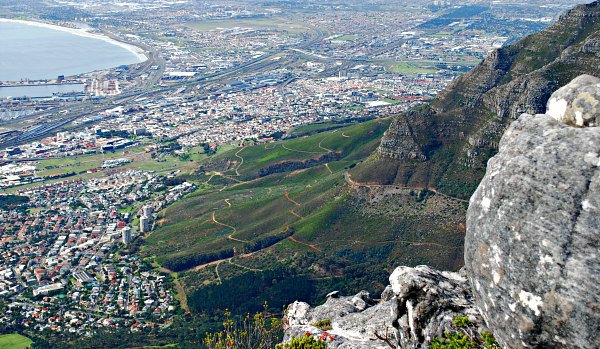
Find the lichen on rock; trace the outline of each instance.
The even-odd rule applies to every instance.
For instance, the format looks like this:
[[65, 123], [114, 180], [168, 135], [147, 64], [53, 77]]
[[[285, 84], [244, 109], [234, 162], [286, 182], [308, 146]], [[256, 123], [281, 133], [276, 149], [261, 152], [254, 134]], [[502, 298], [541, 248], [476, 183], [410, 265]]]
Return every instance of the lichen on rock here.
[[600, 80], [590, 76], [582, 76], [553, 94], [548, 104], [548, 114], [534, 115], [525, 114], [512, 124], [501, 140], [499, 153], [489, 161], [486, 175], [471, 200], [467, 215], [467, 232], [465, 244], [465, 260], [479, 310], [501, 344], [508, 348], [600, 348], [600, 128], [596, 127], [600, 118]]
[[571, 83], [561, 88], [553, 94], [549, 101], [546, 114], [552, 117], [563, 124], [580, 127], [592, 127], [600, 125], [600, 79], [589, 75], [582, 75], [573, 80]]

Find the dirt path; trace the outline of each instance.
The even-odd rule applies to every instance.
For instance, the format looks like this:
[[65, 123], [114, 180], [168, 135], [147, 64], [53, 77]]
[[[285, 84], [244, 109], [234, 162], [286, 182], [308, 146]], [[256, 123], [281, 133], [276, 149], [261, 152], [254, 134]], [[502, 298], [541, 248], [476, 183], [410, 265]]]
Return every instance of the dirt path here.
[[285, 198], [291, 203], [295, 204], [296, 206], [300, 206], [302, 205], [289, 197], [289, 193], [287, 191], [284, 195]]
[[240, 176], [239, 171], [238, 173], [239, 168], [243, 165], [245, 159], [238, 154], [246, 148], [247, 147], [242, 147], [241, 149], [237, 151], [234, 155], [241, 160], [240, 162], [235, 169], [236, 176]]
[[299, 241], [292, 236], [290, 236], [289, 239], [294, 242], [300, 244], [301, 244], [308, 247], [321, 253], [322, 251], [314, 245], [305, 243], [300, 241]]
[[333, 150], [325, 147], [323, 145], [322, 147], [322, 142], [326, 140], [324, 139], [327, 139], [327, 137], [323, 138], [319, 143], [318, 146], [319, 148], [324, 150], [328, 152], [333, 152]]
[[233, 262], [232, 259], [234, 258], [231, 258], [227, 260], [230, 264], [243, 269], [256, 272], [261, 272], [264, 270], [258, 269], [250, 268]]
[[241, 181], [237, 179], [227, 176], [223, 176], [222, 174], [218, 174], [219, 176], [238, 182], [235, 184], [231, 185], [222, 187], [222, 188], [218, 190], [221, 192], [227, 189], [235, 188], [236, 187], [247, 184], [259, 181], [265, 178], [266, 177], [261, 177], [248, 181]]
[[183, 309], [188, 312], [190, 312], [190, 310], [187, 301], [187, 296], [186, 294], [183, 286], [178, 278], [178, 274], [177, 273], [173, 273], [173, 279], [178, 298], [179, 298], [180, 304]]
[[294, 211], [294, 209], [290, 209], [289, 212], [296, 217], [300, 219], [303, 219], [304, 217]]
[[437, 189], [429, 187], [414, 186], [410, 187], [394, 185], [386, 185], [367, 183], [357, 182], [352, 179], [350, 173], [345, 172], [345, 179], [348, 184], [355, 186], [367, 188], [384, 188], [403, 189], [424, 190], [428, 190], [438, 195], [442, 196], [446, 198], [465, 203], [469, 203], [469, 201], [451, 196], [440, 192]]
[[310, 154], [323, 154], [323, 152], [313, 152], [300, 150], [292, 149], [288, 147], [284, 144], [282, 144], [282, 147], [287, 150], [290, 151], [301, 153]]
[[346, 138], [350, 138], [350, 136], [346, 135], [343, 131], [341, 135], [342, 135], [342, 137]]
[[211, 266], [212, 266], [227, 260], [228, 259], [220, 259], [222, 260], [218, 260], [196, 266], [186, 270], [184, 271], [199, 271]]
[[234, 181], [238, 183], [245, 183], [245, 182], [235, 178], [219, 173], [220, 174], [215, 174], [217, 175], [230, 180]]
[[219, 273], [218, 269], [222, 261], [218, 261], [220, 262], [216, 264], [215, 270], [219, 283], [219, 285], [222, 285], [222, 280]]
[[215, 224], [232, 229], [233, 230], [232, 234], [228, 235], [227, 238], [233, 241], [241, 242], [242, 243], [251, 244], [251, 242], [244, 240], [238, 239], [233, 237], [234, 234], [237, 233], [237, 229], [234, 227], [233, 226], [222, 223], [216, 220], [214, 211], [212, 214], [212, 220]]
[[331, 175], [332, 173], [333, 175], [333, 172], [330, 168], [328, 164], [329, 163], [325, 163], [325, 165], [324, 165]]

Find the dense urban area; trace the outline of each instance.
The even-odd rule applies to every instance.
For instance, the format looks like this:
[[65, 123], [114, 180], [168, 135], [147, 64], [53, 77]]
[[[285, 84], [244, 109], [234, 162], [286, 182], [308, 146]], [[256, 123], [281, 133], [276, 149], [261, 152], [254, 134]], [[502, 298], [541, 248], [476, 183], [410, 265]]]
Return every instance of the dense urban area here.
[[1, 18], [31, 20], [106, 35], [143, 50], [146, 60], [142, 63], [48, 80], [1, 81], [0, 89], [42, 85], [73, 85], [76, 91], [37, 97], [13, 96], [0, 99], [0, 187], [3, 194], [0, 204], [0, 297], [3, 310], [0, 320], [4, 327], [91, 336], [99, 329], [126, 329], [134, 333], [167, 326], [187, 310], [176, 278], [150, 258], [141, 258], [137, 241], [154, 229], [159, 212], [206, 184], [193, 180], [182, 180], [182, 172], [199, 173], [195, 161], [236, 147], [263, 144], [292, 137], [293, 130], [300, 126], [326, 122], [347, 123], [384, 118], [429, 102], [458, 76], [470, 70], [496, 48], [549, 26], [573, 1], [405, 1], [232, 1], [84, 0], [23, 1], [9, 0], [0, 5]]

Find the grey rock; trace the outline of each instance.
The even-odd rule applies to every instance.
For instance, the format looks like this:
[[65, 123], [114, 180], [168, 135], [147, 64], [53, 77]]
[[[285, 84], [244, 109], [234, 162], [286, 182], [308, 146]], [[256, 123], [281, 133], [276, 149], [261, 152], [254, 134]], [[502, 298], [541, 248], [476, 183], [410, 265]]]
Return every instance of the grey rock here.
[[365, 310], [368, 306], [373, 304], [373, 301], [370, 296], [369, 292], [363, 290], [353, 297], [351, 301], [359, 311], [361, 311]]
[[[499, 153], [489, 161], [486, 175], [471, 200], [467, 215], [467, 231], [465, 245], [465, 262], [477, 305], [486, 322], [502, 345], [509, 348], [599, 348], [600, 342], [600, 127], [572, 127], [572, 119], [560, 117], [561, 122], [548, 115], [532, 115], [524, 114], [510, 127], [501, 140]], [[565, 99], [569, 107], [581, 97], [574, 85], [579, 85], [584, 93], [589, 94], [591, 76], [575, 80], [574, 84], [558, 91], [555, 97]]]
[[442, 337], [445, 332], [451, 332], [454, 318], [458, 315], [467, 315], [475, 322], [480, 322], [481, 318], [474, 305], [470, 288], [468, 281], [457, 273], [439, 271], [426, 266], [418, 266], [414, 268], [398, 267], [390, 277], [391, 287], [398, 301], [398, 308], [393, 311], [397, 314], [398, 323], [396, 326], [399, 336], [398, 340], [401, 348], [422, 347], [426, 348], [434, 337]]
[[417, 143], [414, 137], [414, 133], [411, 125], [407, 117], [400, 115], [394, 119], [389, 129], [384, 136], [378, 149], [378, 152], [381, 156], [393, 159], [403, 159], [420, 160], [422, 161], [427, 159], [421, 148]]
[[329, 293], [326, 296], [326, 298], [338, 298], [340, 296], [340, 292], [338, 291], [333, 291]]
[[571, 83], [561, 88], [553, 94], [548, 102], [547, 112], [546, 113], [562, 123], [569, 125], [581, 127], [591, 127], [600, 125], [600, 79], [589, 75], [582, 75], [573, 80]]
[[388, 344], [376, 336], [385, 337], [398, 348], [427, 348], [434, 336], [442, 337], [445, 331], [450, 331], [454, 318], [458, 315], [468, 315], [475, 323], [484, 323], [474, 305], [468, 281], [456, 273], [438, 271], [426, 266], [419, 266], [414, 268], [398, 267], [390, 277], [390, 284], [382, 295], [382, 301], [378, 303], [372, 300], [368, 292], [363, 291], [352, 297], [329, 298], [324, 305], [312, 308], [306, 303], [296, 302], [289, 306], [285, 318], [286, 330], [285, 341], [289, 341], [292, 337], [305, 335], [306, 331], [318, 337], [324, 332], [311, 325], [321, 320], [330, 320], [333, 328], [327, 332], [336, 338], [328, 347], [333, 348], [363, 349], [372, 348], [389, 348]]
[[387, 301], [391, 300], [394, 296], [394, 294], [391, 285], [388, 285], [384, 290], [381, 295], [381, 300], [383, 301]]

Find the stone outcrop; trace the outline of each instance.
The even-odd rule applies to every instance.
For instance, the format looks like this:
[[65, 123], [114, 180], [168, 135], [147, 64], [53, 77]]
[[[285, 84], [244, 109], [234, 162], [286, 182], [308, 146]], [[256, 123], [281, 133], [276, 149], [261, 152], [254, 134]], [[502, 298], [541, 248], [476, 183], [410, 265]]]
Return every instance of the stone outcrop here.
[[[498, 154], [489, 161], [487, 173], [470, 201], [467, 217], [467, 233], [465, 247], [466, 278], [458, 273], [441, 272], [425, 266], [397, 268], [390, 277], [390, 284], [376, 302], [364, 291], [352, 297], [340, 297], [338, 292], [330, 293], [325, 304], [312, 309], [307, 303], [297, 302], [289, 306], [285, 319], [287, 340], [307, 333], [319, 336], [326, 332], [332, 348], [360, 349], [373, 348], [427, 348], [433, 339], [458, 329], [452, 325], [458, 315], [468, 316], [474, 323], [487, 325], [504, 348], [600, 348], [600, 136], [599, 117], [600, 79], [584, 74], [556, 91], [548, 101], [547, 114], [524, 114], [510, 126], [500, 141]], [[324, 323], [332, 326], [328, 329], [317, 328]]]
[[510, 127], [501, 140], [499, 153], [489, 161], [486, 175], [471, 200], [467, 216], [467, 232], [465, 246], [465, 260], [478, 308], [501, 344], [507, 348], [599, 348], [600, 342], [600, 127], [589, 127], [597, 124], [600, 117], [600, 79], [583, 75], [553, 94], [548, 103], [548, 114], [534, 115], [524, 114]]
[[[352, 297], [340, 297], [336, 291], [330, 294], [325, 304], [312, 309], [307, 303], [295, 302], [288, 307], [284, 321], [286, 325], [286, 340], [309, 333], [318, 336], [326, 332], [334, 338], [327, 348], [359, 349], [390, 348], [390, 344], [400, 348], [426, 348], [434, 337], [442, 337], [444, 333], [450, 331], [455, 317], [459, 315], [468, 316], [471, 321], [478, 323], [483, 322], [473, 303], [472, 295], [467, 279], [457, 273], [438, 271], [426, 266], [419, 266], [414, 268], [398, 267], [390, 277], [390, 284], [382, 294], [380, 300], [374, 301], [365, 290]], [[330, 321], [332, 329], [322, 330], [314, 325], [325, 320]]]
[[385, 157], [399, 160], [401, 159], [426, 160], [426, 157], [414, 138], [414, 135], [410, 125], [405, 116], [400, 116], [394, 119], [382, 141], [381, 145], [378, 149], [379, 154]]
[[564, 124], [580, 127], [592, 127], [600, 125], [600, 79], [587, 75], [583, 75], [573, 80], [571, 83], [561, 88], [553, 94], [548, 103], [548, 108], [546, 113], [558, 121]]

